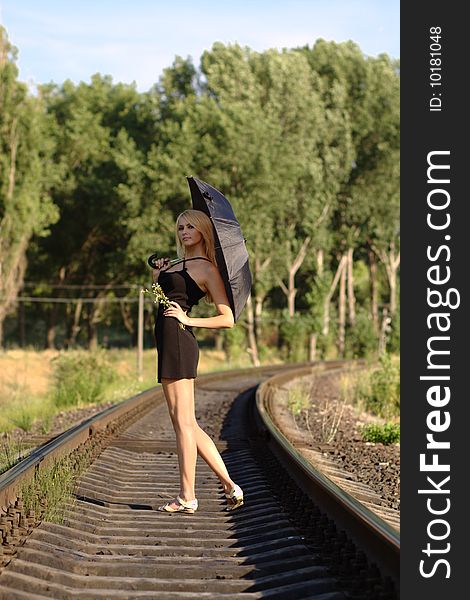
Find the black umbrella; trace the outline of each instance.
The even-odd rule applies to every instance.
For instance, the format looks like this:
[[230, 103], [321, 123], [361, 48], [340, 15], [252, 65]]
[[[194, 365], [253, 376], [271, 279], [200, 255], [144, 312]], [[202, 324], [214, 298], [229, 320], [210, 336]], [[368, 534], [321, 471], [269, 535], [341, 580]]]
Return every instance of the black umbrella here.
[[192, 199], [193, 208], [207, 214], [211, 219], [214, 229], [216, 261], [223, 280], [235, 321], [237, 321], [245, 305], [251, 290], [252, 278], [249, 266], [248, 255], [242, 231], [229, 202], [220, 191], [208, 184], [193, 177], [187, 177]]

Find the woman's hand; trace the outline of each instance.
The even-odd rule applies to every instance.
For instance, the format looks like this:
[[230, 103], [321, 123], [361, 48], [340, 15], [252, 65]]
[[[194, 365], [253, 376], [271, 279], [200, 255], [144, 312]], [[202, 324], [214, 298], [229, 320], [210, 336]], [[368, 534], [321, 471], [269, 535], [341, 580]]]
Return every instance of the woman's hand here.
[[175, 318], [184, 325], [189, 325], [190, 319], [177, 302], [173, 301], [170, 301], [171, 307], [166, 309], [163, 314], [166, 316]]
[[160, 258], [153, 262], [156, 266], [156, 268], [152, 269], [153, 283], [157, 282], [158, 280], [159, 275], [163, 267], [164, 268], [169, 263], [170, 259], [168, 257], [164, 258]]

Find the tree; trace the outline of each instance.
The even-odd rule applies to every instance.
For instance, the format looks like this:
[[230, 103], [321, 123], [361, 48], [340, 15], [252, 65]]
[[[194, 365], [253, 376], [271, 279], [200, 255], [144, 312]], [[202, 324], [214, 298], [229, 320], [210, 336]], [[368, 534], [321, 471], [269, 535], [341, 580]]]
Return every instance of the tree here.
[[[392, 290], [396, 279], [397, 257], [388, 245], [393, 237], [392, 249], [396, 244], [398, 232], [399, 168], [399, 88], [398, 65], [384, 54], [375, 59], [365, 57], [354, 43], [336, 44], [319, 40], [312, 50], [304, 48], [313, 69], [319, 72], [327, 84], [327, 89], [334, 89], [334, 85], [341, 85], [346, 91], [345, 108], [349, 115], [353, 149], [351, 169], [338, 194], [338, 200], [332, 223], [335, 241], [334, 260], [338, 266], [336, 282], [341, 284], [338, 299], [338, 343], [340, 355], [344, 349], [346, 321], [346, 299], [348, 307], [349, 323], [352, 328], [355, 324], [355, 299], [353, 273], [353, 262], [354, 254], [364, 255], [369, 264], [370, 276], [372, 317], [378, 332], [378, 293], [376, 255], [386, 264]], [[334, 291], [330, 290], [330, 300]]]
[[48, 134], [47, 121], [43, 104], [40, 99], [29, 96], [27, 86], [17, 80], [18, 72], [16, 65], [17, 49], [10, 44], [5, 30], [0, 25], [0, 348], [3, 344], [3, 323], [6, 316], [14, 306], [17, 295], [23, 284], [26, 267], [26, 251], [33, 235], [44, 236], [49, 233], [49, 226], [57, 220], [57, 211], [49, 194], [49, 189], [54, 179], [54, 175], [50, 160], [52, 149], [52, 143]]
[[[52, 121], [51, 129], [56, 143], [54, 159], [63, 176], [52, 190], [54, 200], [60, 211], [60, 219], [52, 229], [52, 236], [31, 248], [31, 253], [35, 258], [35, 267], [29, 272], [33, 278], [49, 278], [50, 284], [81, 284], [85, 287], [77, 292], [86, 295], [96, 295], [86, 290], [86, 286], [99, 284], [111, 287], [115, 284], [137, 283], [147, 271], [146, 258], [152, 250], [147, 230], [152, 228], [152, 222], [141, 228], [140, 215], [143, 201], [148, 198], [148, 183], [145, 170], [145, 155], [155, 138], [155, 100], [150, 94], [141, 96], [134, 87], [122, 84], [113, 85], [111, 78], [94, 75], [90, 84], [65, 82], [62, 86], [44, 86], [41, 91]], [[86, 338], [91, 346], [96, 344], [96, 327], [109, 313], [110, 309], [99, 303], [84, 305], [68, 306], [67, 319], [67, 345], [73, 345], [84, 321], [86, 326]], [[48, 344], [53, 344], [55, 320], [49, 318]], [[113, 294], [109, 289], [102, 289], [97, 295], [103, 298]], [[51, 307], [51, 316], [57, 312]]]

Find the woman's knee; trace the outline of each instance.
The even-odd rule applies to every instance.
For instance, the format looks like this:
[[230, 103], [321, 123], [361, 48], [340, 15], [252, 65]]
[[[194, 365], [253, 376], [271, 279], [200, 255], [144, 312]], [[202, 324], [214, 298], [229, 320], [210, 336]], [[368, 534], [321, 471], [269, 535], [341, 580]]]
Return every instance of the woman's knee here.
[[172, 420], [174, 427], [180, 431], [185, 432], [190, 432], [195, 434], [197, 425], [195, 418], [191, 416], [178, 414], [176, 410], [176, 413]]

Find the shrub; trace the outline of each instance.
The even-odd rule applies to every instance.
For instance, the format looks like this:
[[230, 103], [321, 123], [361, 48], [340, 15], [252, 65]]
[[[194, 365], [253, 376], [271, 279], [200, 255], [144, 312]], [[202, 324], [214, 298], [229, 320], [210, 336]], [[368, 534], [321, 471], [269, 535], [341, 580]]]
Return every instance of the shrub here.
[[101, 352], [93, 352], [80, 351], [71, 353], [63, 353], [53, 360], [54, 366], [54, 376], [55, 384], [53, 396], [55, 405], [60, 408], [92, 403], [100, 401], [106, 386], [114, 380], [115, 372]]
[[30, 431], [33, 425], [35, 419], [35, 415], [29, 408], [25, 402], [14, 407], [14, 411], [12, 409], [9, 415], [9, 419], [13, 424], [16, 427], [26, 432]]
[[374, 328], [373, 322], [368, 310], [358, 306], [355, 325], [347, 331], [345, 341], [345, 350], [346, 356], [351, 358], [366, 357], [372, 356], [377, 351], [378, 343], [378, 336]]
[[230, 329], [224, 329], [222, 334], [223, 336], [223, 342], [224, 350], [226, 354], [228, 363], [232, 363], [238, 361], [246, 354], [247, 347], [246, 332], [244, 327], [240, 325], [237, 325]]
[[289, 409], [294, 417], [300, 415], [302, 411], [306, 411], [310, 408], [310, 403], [309, 392], [307, 386], [302, 382], [296, 382], [288, 389], [287, 396], [287, 404]]
[[380, 365], [378, 369], [372, 373], [370, 380], [371, 390], [370, 395], [366, 400], [366, 409], [371, 411], [376, 414], [385, 418], [389, 418], [399, 415], [400, 411], [400, 374], [399, 359], [396, 357], [392, 358], [389, 354], [384, 353], [380, 358]]
[[295, 314], [293, 317], [289, 317], [287, 312], [284, 310], [282, 321], [280, 327], [280, 342], [286, 352], [286, 358], [288, 362], [301, 362], [307, 360], [307, 356], [308, 344], [307, 344], [309, 325], [309, 319], [299, 314]]
[[381, 443], [387, 445], [399, 442], [400, 438], [400, 425], [396, 423], [387, 423], [383, 425], [371, 424], [363, 427], [362, 432], [363, 440], [368, 442]]
[[386, 419], [392, 419], [400, 414], [400, 376], [399, 357], [385, 354], [380, 358], [378, 367], [352, 370], [341, 377], [340, 382], [340, 394], [342, 399], [356, 406], [361, 410], [367, 411]]

